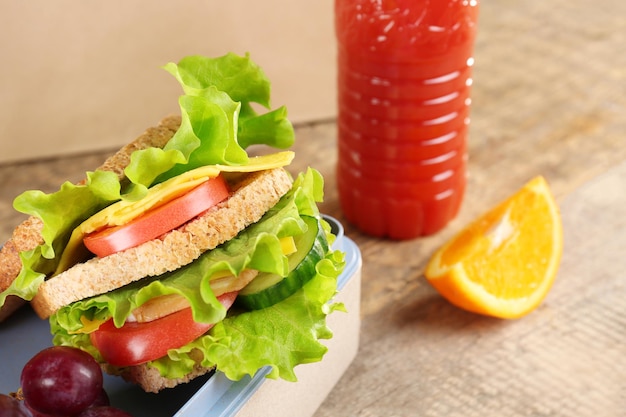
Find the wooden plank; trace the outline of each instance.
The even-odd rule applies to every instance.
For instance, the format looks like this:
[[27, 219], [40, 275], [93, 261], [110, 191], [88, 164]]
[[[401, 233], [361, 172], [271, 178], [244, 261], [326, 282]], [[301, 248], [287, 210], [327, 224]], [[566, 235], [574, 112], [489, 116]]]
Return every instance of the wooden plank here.
[[[416, 277], [412, 288], [405, 284], [408, 278], [401, 279], [402, 294], [391, 292], [397, 301], [388, 303], [364, 323], [361, 349], [356, 361], [316, 416], [358, 415], [427, 416], [505, 416], [536, 415], [619, 416], [626, 407], [626, 283], [623, 276], [626, 271], [626, 192], [626, 162], [584, 185], [562, 200], [561, 207], [565, 238], [565, 249], [558, 277], [546, 300], [536, 311], [517, 321], [504, 321], [475, 315], [455, 308], [431, 290], [422, 276]], [[393, 280], [397, 278], [394, 274], [376, 279]], [[377, 253], [383, 258], [394, 250]], [[396, 257], [388, 257], [390, 263], [397, 265]], [[373, 295], [370, 287], [365, 298]]]

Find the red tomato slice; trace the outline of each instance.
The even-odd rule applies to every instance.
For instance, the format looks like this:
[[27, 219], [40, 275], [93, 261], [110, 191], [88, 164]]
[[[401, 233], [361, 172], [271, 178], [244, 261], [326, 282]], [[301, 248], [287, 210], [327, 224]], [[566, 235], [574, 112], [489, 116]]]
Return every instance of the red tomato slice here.
[[[126, 323], [120, 328], [115, 327], [111, 319], [104, 323], [95, 331], [90, 334], [91, 341], [101, 354], [105, 361], [115, 366], [133, 366], [166, 356], [168, 350], [181, 347], [191, 342], [208, 331], [215, 324], [198, 323], [193, 320], [191, 308], [186, 308], [153, 321], [144, 323], [132, 322]], [[232, 305], [238, 292], [230, 292], [217, 297], [218, 301], [227, 309]]]
[[165, 204], [147, 212], [141, 216], [124, 225], [106, 228], [87, 235], [84, 239], [85, 246], [93, 253], [99, 257], [104, 257], [142, 244], [176, 228], [189, 221], [208, 209], [226, 199], [229, 195], [228, 186], [221, 175], [205, 182], [183, 195]]

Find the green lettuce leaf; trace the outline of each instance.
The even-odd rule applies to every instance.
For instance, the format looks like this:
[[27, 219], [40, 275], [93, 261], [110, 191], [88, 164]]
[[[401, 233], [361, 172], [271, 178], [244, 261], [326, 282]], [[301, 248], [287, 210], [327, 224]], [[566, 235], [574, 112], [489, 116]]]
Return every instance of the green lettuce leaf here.
[[[326, 317], [336, 306], [328, 303], [336, 293], [337, 278], [343, 268], [343, 253], [331, 252], [316, 267], [317, 275], [301, 289], [283, 301], [265, 309], [234, 315], [216, 324], [209, 334], [187, 346], [170, 353], [167, 363], [177, 359], [193, 347], [198, 347], [205, 353], [203, 365], [208, 367], [214, 366], [232, 380], [238, 380], [247, 375], [253, 376], [260, 368], [267, 366], [272, 367], [268, 377], [297, 381], [294, 369], [297, 365], [320, 361], [328, 349], [319, 339], [331, 339], [332, 331], [326, 326]], [[154, 365], [162, 371], [161, 359]]]
[[263, 114], [259, 115], [248, 105], [243, 105], [240, 113], [238, 142], [244, 148], [254, 145], [260, 145], [272, 143], [274, 147], [281, 149], [285, 149], [291, 146], [294, 141], [294, 132], [293, 127], [287, 116], [287, 108], [283, 106]]
[[[259, 115], [254, 109], [252, 102], [270, 110], [270, 83], [263, 71], [246, 56], [242, 57], [230, 53], [218, 58], [195, 56], [183, 58], [178, 64], [168, 63], [164, 68], [178, 80], [186, 95], [179, 100], [183, 125], [162, 150], [139, 151], [124, 172], [132, 182], [146, 187], [155, 182], [163, 181], [189, 169], [211, 164], [244, 165], [249, 160], [245, 149], [250, 145], [261, 144], [280, 149], [286, 149], [294, 143], [295, 137], [293, 127], [288, 119], [285, 107]], [[142, 158], [145, 151], [150, 153], [149, 158]], [[152, 169], [146, 169], [152, 163]]]
[[32, 299], [40, 285], [48, 274], [54, 271], [57, 264], [55, 260], [59, 255], [66, 244], [74, 227], [96, 212], [121, 198], [121, 187], [117, 176], [111, 172], [98, 171], [87, 173], [87, 182], [83, 185], [75, 185], [66, 181], [57, 192], [49, 194], [34, 190], [24, 192], [15, 199], [13, 205], [16, 210], [40, 218], [43, 223], [41, 234], [44, 242], [34, 249], [20, 254], [23, 266], [18, 276], [5, 291], [0, 293], [0, 306], [4, 303], [7, 296], [14, 295], [27, 300]]
[[174, 293], [181, 294], [189, 300], [196, 320], [217, 323], [209, 333], [186, 346], [169, 351], [168, 356], [151, 363], [166, 377], [177, 378], [189, 373], [195, 361], [188, 354], [194, 349], [200, 349], [204, 355], [203, 366], [215, 366], [235, 381], [245, 375], [253, 375], [264, 366], [271, 366], [270, 377], [295, 381], [294, 366], [321, 360], [327, 349], [319, 340], [330, 338], [333, 334], [326, 325], [326, 316], [342, 306], [329, 303], [336, 292], [337, 280], [345, 265], [343, 252], [329, 250], [325, 258], [317, 264], [315, 277], [291, 297], [269, 308], [225, 317], [226, 313], [211, 291], [209, 278], [216, 271], [227, 269], [234, 273], [250, 268], [287, 275], [286, 258], [280, 250], [279, 237], [304, 233], [305, 224], [301, 215], [319, 215], [316, 202], [323, 197], [323, 179], [317, 171], [310, 169], [297, 177], [291, 191], [257, 223], [252, 225], [235, 238], [216, 249], [205, 254], [196, 262], [175, 272], [164, 275], [147, 284], [137, 283], [116, 291], [76, 303], [62, 309], [50, 319], [55, 344], [70, 345], [85, 349], [98, 358], [99, 354], [85, 334], [70, 334], [82, 326], [79, 318], [83, 315], [91, 320], [113, 317], [117, 325], [121, 325], [134, 307], [156, 296]]
[[181, 113], [181, 126], [163, 149], [153, 148], [136, 151], [124, 172], [133, 184], [146, 187], [173, 177], [181, 173], [201, 166], [218, 164], [231, 165], [245, 165], [248, 161], [248, 156], [244, 149], [237, 143], [237, 127], [240, 104], [231, 100], [229, 96], [212, 86], [203, 91], [203, 96], [194, 96], [186, 95], [179, 98]]
[[270, 82], [260, 67], [250, 60], [248, 53], [243, 57], [229, 53], [223, 56], [215, 58], [210, 58], [198, 55], [190, 56], [181, 59], [178, 64], [169, 63], [163, 68], [172, 74], [180, 83], [185, 93], [189, 95], [200, 95], [199, 92], [210, 86], [214, 86], [218, 89], [227, 93], [234, 101], [243, 102], [255, 102], [266, 108], [270, 108]]
[[184, 58], [177, 64], [169, 63], [165, 67], [180, 83], [185, 94], [179, 98], [182, 126], [163, 149], [151, 148], [134, 152], [125, 173], [129, 181], [122, 184], [113, 173], [100, 171], [87, 174], [88, 180], [85, 185], [63, 184], [59, 190], [51, 194], [35, 191], [28, 191], [15, 198], [14, 208], [23, 213], [40, 218], [43, 222], [43, 244], [33, 250], [21, 253], [23, 267], [19, 276], [8, 289], [0, 293], [0, 307], [8, 295], [15, 295], [28, 300], [32, 299], [45, 277], [53, 271], [73, 229], [83, 221], [103, 208], [121, 199], [134, 200], [142, 198], [151, 185], [191, 169], [210, 164], [243, 165], [249, 160], [245, 149], [252, 144], [262, 144], [283, 150], [294, 143], [293, 128], [287, 117], [284, 107], [259, 115], [253, 109], [252, 102], [270, 109], [270, 84], [263, 71], [246, 56], [228, 55], [215, 58], [196, 56]]

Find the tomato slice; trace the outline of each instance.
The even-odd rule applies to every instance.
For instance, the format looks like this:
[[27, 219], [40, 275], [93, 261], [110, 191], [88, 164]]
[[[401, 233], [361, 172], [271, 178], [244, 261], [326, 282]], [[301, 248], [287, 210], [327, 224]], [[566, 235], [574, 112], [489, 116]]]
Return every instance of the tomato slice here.
[[[131, 366], [140, 364], [163, 357], [167, 354], [168, 350], [181, 347], [191, 342], [208, 331], [215, 324], [207, 323], [198, 323], [193, 320], [191, 308], [189, 307], [156, 320], [144, 323], [134, 322], [125, 323], [121, 328], [116, 328], [111, 319], [102, 324], [98, 329], [90, 334], [91, 341], [101, 354], [105, 361], [115, 366]], [[227, 309], [232, 305], [238, 292], [230, 292], [217, 297], [218, 301]]]
[[224, 200], [229, 196], [229, 190], [224, 178], [220, 175], [205, 182], [181, 196], [167, 203], [145, 213], [139, 217], [124, 225], [106, 228], [87, 235], [83, 241], [87, 249], [99, 257], [104, 257], [142, 244], [176, 228], [189, 221], [210, 208]]

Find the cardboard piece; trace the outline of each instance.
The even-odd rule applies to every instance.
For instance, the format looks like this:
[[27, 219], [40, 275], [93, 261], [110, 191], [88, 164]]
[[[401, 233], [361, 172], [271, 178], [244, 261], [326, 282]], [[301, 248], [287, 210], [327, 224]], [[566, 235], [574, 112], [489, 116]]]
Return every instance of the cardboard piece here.
[[231, 51], [241, 55], [249, 52], [253, 60], [263, 68], [272, 83], [272, 106], [286, 105], [292, 122], [322, 119], [335, 116], [335, 50], [332, 1], [299, 2], [231, 0], [224, 2], [187, 1], [183, 3], [140, 0], [130, 2], [114, 0], [108, 2], [63, 0], [52, 3], [41, 0], [26, 2], [0, 2], [0, 48], [4, 65], [0, 66], [0, 162], [29, 159], [120, 147], [168, 114], [179, 113], [178, 98], [182, 90], [174, 78], [160, 67], [188, 55], [219, 56]]

